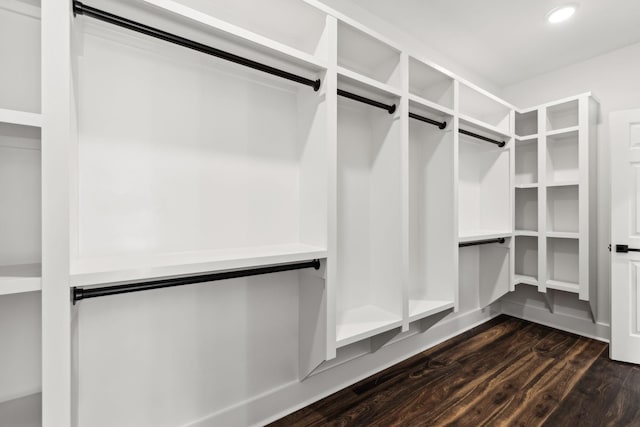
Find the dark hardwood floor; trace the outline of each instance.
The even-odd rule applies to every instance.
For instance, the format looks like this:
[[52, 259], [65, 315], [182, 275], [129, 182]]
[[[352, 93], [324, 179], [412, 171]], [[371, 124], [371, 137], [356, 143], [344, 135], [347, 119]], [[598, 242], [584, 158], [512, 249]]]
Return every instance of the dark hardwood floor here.
[[276, 422], [270, 426], [477, 426], [640, 426], [640, 367], [608, 360], [608, 347], [604, 343], [506, 316], [500, 316], [482, 325], [368, 378]]

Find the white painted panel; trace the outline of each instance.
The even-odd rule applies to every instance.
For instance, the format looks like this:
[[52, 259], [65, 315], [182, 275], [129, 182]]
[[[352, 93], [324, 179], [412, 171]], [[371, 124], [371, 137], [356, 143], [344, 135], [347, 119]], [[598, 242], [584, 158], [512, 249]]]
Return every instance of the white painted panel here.
[[630, 124], [629, 128], [630, 134], [629, 139], [630, 147], [636, 147], [640, 146], [640, 123], [632, 123], [634, 124]]

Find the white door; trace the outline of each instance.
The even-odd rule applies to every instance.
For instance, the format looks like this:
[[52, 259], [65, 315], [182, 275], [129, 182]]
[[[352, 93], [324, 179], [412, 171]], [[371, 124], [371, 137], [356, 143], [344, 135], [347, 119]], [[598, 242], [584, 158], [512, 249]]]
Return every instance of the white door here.
[[640, 364], [640, 110], [627, 110], [610, 113], [611, 168], [612, 174], [611, 222], [612, 250], [611, 281], [611, 334], [610, 357], [616, 360]]

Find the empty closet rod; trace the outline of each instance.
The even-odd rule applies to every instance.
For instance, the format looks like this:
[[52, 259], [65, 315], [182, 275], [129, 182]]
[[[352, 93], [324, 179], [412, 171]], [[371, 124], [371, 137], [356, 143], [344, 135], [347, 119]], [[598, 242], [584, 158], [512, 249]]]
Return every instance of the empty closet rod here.
[[479, 139], [498, 145], [499, 147], [503, 147], [507, 143], [504, 141], [500, 141], [489, 138], [469, 131], [463, 129], [459, 129], [459, 133], [473, 137]]
[[410, 112], [409, 113], [409, 117], [417, 120], [431, 124], [436, 126], [440, 129], [445, 129], [447, 125], [446, 121], [441, 122]]
[[389, 112], [389, 114], [393, 114], [396, 109], [396, 104], [389, 105], [355, 94], [344, 90], [338, 89], [337, 92], [338, 95], [347, 98], [363, 103], [385, 110]]
[[135, 292], [201, 283], [244, 277], [309, 268], [320, 269], [320, 261], [316, 258], [315, 260], [296, 263], [278, 265], [249, 269], [197, 275], [191, 276], [162, 279], [151, 281], [90, 288], [74, 287], [72, 295], [74, 304], [78, 301], [85, 299]]
[[267, 73], [302, 84], [312, 87], [315, 92], [319, 90], [321, 83], [320, 79], [313, 80], [254, 61], [219, 49], [215, 48], [154, 28], [92, 7], [84, 4], [80, 1], [74, 0], [73, 5], [74, 16], [75, 14], [83, 15], [159, 39], [184, 47]]
[[467, 242], [459, 243], [459, 247], [465, 247], [479, 245], [495, 243], [499, 243], [502, 244], [505, 242], [505, 238], [496, 238], [494, 239], [490, 239], [482, 240]]

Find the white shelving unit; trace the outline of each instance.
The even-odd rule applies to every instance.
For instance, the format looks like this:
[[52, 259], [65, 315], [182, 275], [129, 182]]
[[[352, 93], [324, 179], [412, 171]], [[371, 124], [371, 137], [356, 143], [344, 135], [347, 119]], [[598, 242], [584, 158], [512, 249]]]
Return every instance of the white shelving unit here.
[[[539, 291], [557, 290], [576, 294], [582, 300], [588, 300], [595, 315], [595, 279], [593, 269], [595, 252], [593, 235], [595, 228], [594, 220], [590, 213], [594, 203], [595, 129], [598, 107], [591, 94], [587, 93], [536, 107], [516, 114], [516, 132], [525, 136], [517, 137], [515, 154], [516, 174], [516, 209], [515, 216], [517, 236], [531, 236], [516, 238], [516, 266], [513, 283], [524, 283], [538, 286]], [[536, 239], [537, 273], [536, 281], [532, 280], [530, 274], [519, 272], [518, 261], [525, 269], [524, 253], [532, 254], [533, 240]], [[519, 232], [520, 224], [529, 224], [529, 229], [539, 231], [535, 234]], [[534, 271], [530, 255], [527, 262], [529, 271]], [[535, 182], [535, 186], [527, 184]]]

